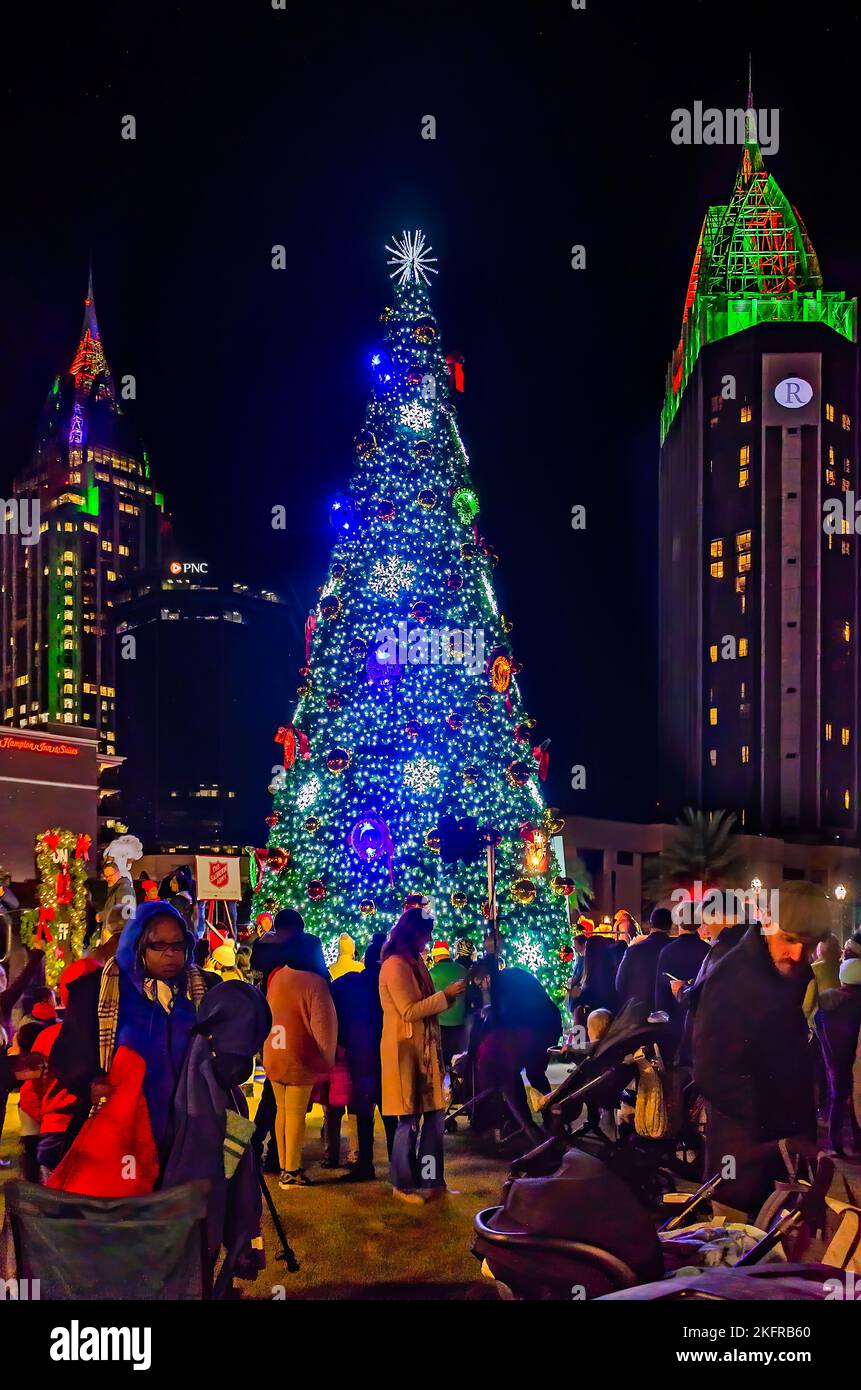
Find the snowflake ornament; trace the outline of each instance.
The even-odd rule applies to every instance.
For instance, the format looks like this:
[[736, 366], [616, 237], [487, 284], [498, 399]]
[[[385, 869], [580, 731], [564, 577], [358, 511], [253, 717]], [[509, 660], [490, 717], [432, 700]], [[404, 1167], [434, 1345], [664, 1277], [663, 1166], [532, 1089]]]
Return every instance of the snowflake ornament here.
[[300, 788], [297, 797], [297, 806], [300, 811], [305, 811], [311, 807], [319, 794], [321, 788], [319, 780], [315, 774], [312, 774], [311, 778]]
[[415, 432], [423, 432], [430, 428], [432, 416], [429, 408], [421, 405], [416, 401], [411, 401], [400, 406], [400, 422]]
[[404, 767], [403, 781], [416, 792], [423, 793], [439, 786], [439, 768], [424, 757], [419, 757], [407, 762]]
[[403, 561], [396, 555], [390, 555], [386, 561], [376, 560], [373, 565], [369, 585], [372, 591], [391, 600], [396, 600], [402, 590], [412, 589], [414, 566], [413, 561]]
[[395, 266], [389, 278], [396, 279], [399, 285], [405, 285], [411, 282], [430, 285], [429, 275], [438, 273], [434, 264], [437, 258], [428, 254], [433, 248], [426, 242], [424, 233], [418, 230], [411, 232], [403, 231], [400, 238], [394, 237], [394, 246], [386, 245], [385, 249], [393, 253], [387, 264]]

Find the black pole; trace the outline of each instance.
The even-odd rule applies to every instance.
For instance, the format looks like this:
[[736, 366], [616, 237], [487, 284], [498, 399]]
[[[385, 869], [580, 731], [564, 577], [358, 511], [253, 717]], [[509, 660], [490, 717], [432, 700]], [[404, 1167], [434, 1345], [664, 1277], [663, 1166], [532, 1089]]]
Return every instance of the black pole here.
[[284, 1261], [287, 1265], [288, 1271], [292, 1273], [298, 1271], [300, 1267], [296, 1255], [288, 1241], [263, 1174], [256, 1160], [255, 1165], [258, 1181], [277, 1234], [282, 1246], [281, 1250], [276, 1253], [274, 1257], [276, 1261]]

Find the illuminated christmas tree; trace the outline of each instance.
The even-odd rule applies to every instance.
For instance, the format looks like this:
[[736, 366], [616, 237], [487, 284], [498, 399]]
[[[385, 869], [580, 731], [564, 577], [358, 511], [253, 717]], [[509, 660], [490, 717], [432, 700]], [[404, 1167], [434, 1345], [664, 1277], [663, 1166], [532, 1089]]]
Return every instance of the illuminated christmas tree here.
[[491, 918], [487, 842], [495, 842], [495, 889], [505, 960], [531, 968], [557, 992], [569, 973], [559, 954], [570, 935], [566, 898], [576, 886], [562, 875], [552, 842], [562, 824], [545, 805], [540, 783], [547, 759], [522, 700], [509, 638], [511, 625], [498, 608], [491, 575], [498, 558], [481, 534], [477, 496], [457, 424], [454, 397], [463, 384], [460, 362], [444, 357], [427, 290], [435, 262], [420, 232], [397, 237], [392, 252], [394, 300], [381, 316], [382, 340], [371, 360], [373, 392], [354, 446], [357, 459], [348, 494], [335, 500], [332, 516], [336, 534], [327, 580], [306, 626], [307, 647], [293, 720], [277, 732], [285, 757], [270, 786], [274, 795], [268, 851], [260, 853], [255, 915], [295, 906], [332, 956], [338, 934], [347, 930], [362, 944], [375, 929], [390, 927], [413, 894], [429, 898], [441, 937], [469, 936], [478, 946]]

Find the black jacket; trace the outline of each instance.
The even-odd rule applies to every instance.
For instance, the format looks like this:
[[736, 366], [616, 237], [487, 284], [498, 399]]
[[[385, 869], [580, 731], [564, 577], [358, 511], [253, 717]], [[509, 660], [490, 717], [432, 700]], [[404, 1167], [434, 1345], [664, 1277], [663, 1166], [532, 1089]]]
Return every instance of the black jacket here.
[[660, 953], [667, 945], [670, 939], [667, 933], [652, 930], [646, 938], [629, 945], [619, 966], [615, 983], [619, 1010], [631, 999], [647, 1006], [650, 1012], [655, 1006], [655, 984]]
[[802, 1004], [811, 973], [808, 966], [794, 979], [785, 979], [774, 967], [762, 929], [754, 924], [737, 947], [729, 951], [705, 979], [699, 993], [693, 1031], [694, 1081], [710, 1106], [707, 1136], [707, 1171], [719, 1170], [727, 1154], [735, 1157], [739, 1178], [736, 1190], [722, 1189], [721, 1201], [750, 1210], [767, 1191], [769, 1164], [764, 1155], [765, 1146], [781, 1138], [802, 1135], [815, 1138], [816, 1124], [811, 1047]]

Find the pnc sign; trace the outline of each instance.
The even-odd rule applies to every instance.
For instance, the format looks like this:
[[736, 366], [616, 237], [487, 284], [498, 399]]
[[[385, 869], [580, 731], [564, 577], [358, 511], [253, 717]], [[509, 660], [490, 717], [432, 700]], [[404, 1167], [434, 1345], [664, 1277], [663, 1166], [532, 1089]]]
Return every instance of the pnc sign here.
[[183, 562], [175, 560], [170, 562], [169, 567], [169, 571], [172, 576], [176, 576], [188, 574], [204, 575], [208, 573], [208, 564], [205, 562]]
[[798, 409], [807, 405], [813, 397], [813, 388], [809, 382], [800, 377], [791, 376], [783, 379], [775, 386], [773, 393], [775, 401], [781, 406], [787, 409]]

